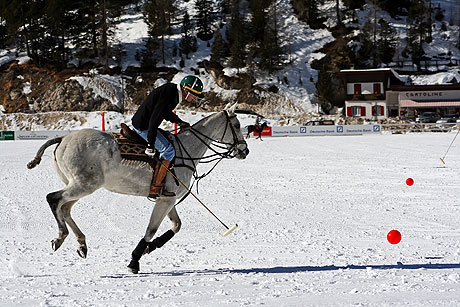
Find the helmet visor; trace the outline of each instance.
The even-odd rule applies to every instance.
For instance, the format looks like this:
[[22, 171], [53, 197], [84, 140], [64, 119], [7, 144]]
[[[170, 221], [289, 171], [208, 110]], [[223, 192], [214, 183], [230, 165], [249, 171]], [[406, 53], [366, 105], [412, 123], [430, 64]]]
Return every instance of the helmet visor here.
[[192, 92], [191, 91], [187, 91], [187, 95], [185, 99], [186, 100], [194, 104], [195, 104], [196, 107], [200, 107], [204, 100], [204, 97], [200, 97]]

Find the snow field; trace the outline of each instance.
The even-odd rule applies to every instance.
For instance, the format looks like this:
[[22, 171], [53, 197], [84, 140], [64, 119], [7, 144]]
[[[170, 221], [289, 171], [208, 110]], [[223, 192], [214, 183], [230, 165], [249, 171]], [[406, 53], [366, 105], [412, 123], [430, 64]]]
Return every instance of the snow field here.
[[[0, 306], [238, 306], [247, 305], [290, 306], [458, 306], [460, 302], [460, 233], [458, 223], [460, 208], [458, 202], [460, 154], [457, 142], [451, 147], [444, 167], [439, 160], [454, 137], [454, 133], [313, 137], [248, 139], [250, 154], [246, 160], [225, 160], [199, 184], [199, 197], [227, 226], [238, 222], [239, 228], [227, 237], [221, 238], [225, 228], [191, 197], [177, 207], [183, 223], [181, 231], [163, 247], [142, 258], [140, 275], [127, 274], [126, 268], [132, 251], [146, 229], [153, 204], [145, 198], [120, 195], [101, 190], [80, 200], [73, 208], [73, 217], [87, 237], [88, 259], [82, 259], [75, 253], [78, 246], [72, 232], [57, 252], [52, 251], [50, 241], [57, 236], [57, 226], [45, 198], [46, 194], [64, 187], [52, 168], [52, 147], [47, 150], [41, 164], [31, 171], [25, 167], [45, 141], [5, 141], [0, 144]], [[386, 235], [393, 228], [402, 233], [402, 241], [395, 246], [386, 242]], [[157, 234], [161, 234], [170, 227], [167, 218]], [[404, 183], [409, 176], [416, 181], [411, 188]], [[200, 165], [201, 172], [210, 166]]]

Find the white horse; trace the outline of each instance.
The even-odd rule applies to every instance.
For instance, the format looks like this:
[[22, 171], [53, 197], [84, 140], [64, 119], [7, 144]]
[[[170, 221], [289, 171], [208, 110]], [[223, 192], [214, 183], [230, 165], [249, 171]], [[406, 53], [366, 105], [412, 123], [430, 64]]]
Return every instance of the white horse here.
[[[71, 208], [79, 199], [90, 194], [103, 187], [110, 191], [123, 194], [142, 196], [148, 196], [153, 170], [147, 163], [122, 159], [117, 143], [111, 134], [91, 129], [85, 129], [65, 136], [50, 140], [40, 147], [34, 159], [26, 165], [30, 169], [38, 165], [46, 148], [54, 144], [58, 144], [54, 152], [54, 165], [58, 174], [66, 185], [64, 189], [48, 194], [46, 198], [58, 224], [59, 232], [58, 237], [52, 241], [52, 248], [56, 251], [62, 244], [69, 233], [67, 225], [72, 229], [79, 244], [78, 253], [82, 258], [86, 258], [87, 248], [85, 237], [71, 216]], [[218, 153], [219, 157], [245, 159], [249, 152], [248, 148], [240, 129], [240, 124], [235, 113], [236, 103], [222, 111], [211, 115], [194, 124], [189, 130], [179, 133], [175, 139], [174, 145], [176, 149], [176, 161], [175, 174], [180, 181], [189, 188], [196, 165], [210, 147], [211, 143], [216, 142], [224, 145], [226, 153]], [[155, 205], [145, 234], [132, 253], [132, 259], [128, 267], [133, 273], [137, 273], [139, 269], [139, 261], [142, 255], [162, 246], [180, 230], [181, 222], [175, 207], [176, 202], [184, 196], [189, 190], [176, 182], [172, 175], [168, 173], [165, 183], [167, 191], [175, 192], [175, 196], [171, 197], [161, 196], [155, 199]], [[171, 219], [172, 227], [166, 233], [151, 241], [163, 220], [167, 216]]]

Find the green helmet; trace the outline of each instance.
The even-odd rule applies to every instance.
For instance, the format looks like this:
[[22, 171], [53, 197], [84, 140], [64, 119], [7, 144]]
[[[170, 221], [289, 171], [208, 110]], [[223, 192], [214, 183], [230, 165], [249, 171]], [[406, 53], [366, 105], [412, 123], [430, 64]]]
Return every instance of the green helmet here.
[[181, 80], [180, 84], [188, 93], [189, 94], [197, 98], [195, 101], [198, 107], [203, 97], [204, 99], [203, 88], [203, 84], [201, 80], [197, 77], [192, 75], [188, 75]]

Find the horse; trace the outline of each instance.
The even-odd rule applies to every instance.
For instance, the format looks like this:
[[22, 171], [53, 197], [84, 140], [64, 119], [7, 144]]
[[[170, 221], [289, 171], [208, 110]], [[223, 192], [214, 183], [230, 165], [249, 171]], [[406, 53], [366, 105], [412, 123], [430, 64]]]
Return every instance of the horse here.
[[[47, 194], [46, 199], [57, 222], [58, 228], [58, 237], [51, 242], [53, 251], [57, 251], [69, 234], [67, 226], [71, 228], [79, 245], [77, 252], [80, 257], [86, 258], [88, 249], [85, 236], [71, 217], [71, 208], [79, 199], [90, 194], [103, 187], [112, 192], [137, 196], [148, 196], [153, 173], [153, 169], [148, 163], [140, 161], [128, 161], [121, 157], [119, 147], [112, 135], [108, 133], [93, 129], [83, 129], [64, 136], [49, 140], [40, 147], [35, 157], [27, 166], [30, 170], [39, 164], [46, 148], [54, 144], [58, 144], [54, 151], [54, 167], [60, 178], [66, 185], [63, 189]], [[140, 268], [139, 261], [142, 256], [162, 246], [180, 231], [181, 221], [175, 208], [176, 202], [180, 201], [190, 189], [191, 178], [195, 174], [197, 162], [202, 159], [207, 151], [214, 142], [227, 152], [214, 152], [222, 158], [230, 158], [245, 159], [249, 153], [235, 110], [236, 104], [226, 106], [222, 111], [210, 115], [202, 119], [186, 130], [176, 134], [173, 144], [176, 150], [175, 177], [169, 172], [164, 183], [167, 191], [175, 192], [175, 196], [165, 196], [161, 195], [154, 200], [155, 204], [145, 234], [132, 252], [128, 270], [137, 274]], [[167, 232], [152, 240], [156, 233], [161, 223], [166, 216], [171, 220], [172, 226]], [[176, 180], [180, 180], [184, 185], [177, 185]]]
[[262, 137], [262, 132], [264, 129], [264, 128], [268, 127], [267, 122], [264, 121], [262, 124], [263, 125], [250, 125], [246, 126], [248, 132], [246, 138], [249, 138], [251, 133], [253, 133], [254, 132], [259, 134], [259, 136], [255, 139], [259, 139], [262, 140], [261, 135]]

